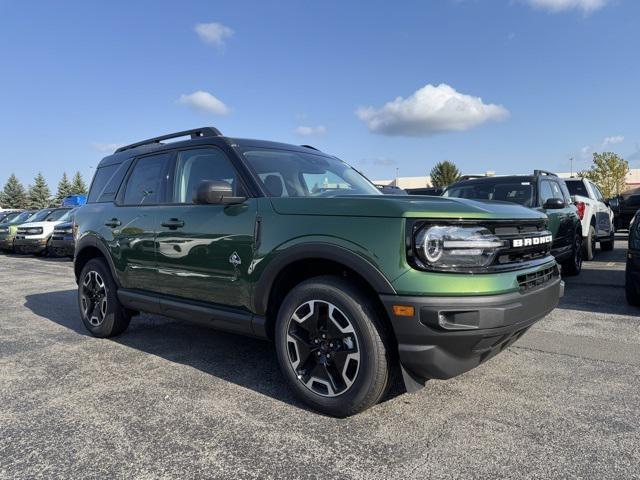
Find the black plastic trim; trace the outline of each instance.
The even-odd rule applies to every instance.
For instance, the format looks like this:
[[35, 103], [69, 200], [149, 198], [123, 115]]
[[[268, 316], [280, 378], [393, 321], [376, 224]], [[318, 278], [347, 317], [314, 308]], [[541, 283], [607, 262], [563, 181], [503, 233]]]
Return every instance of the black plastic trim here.
[[269, 298], [273, 284], [280, 272], [293, 262], [306, 259], [324, 259], [340, 263], [362, 276], [378, 294], [395, 294], [396, 292], [389, 280], [373, 265], [369, 261], [355, 253], [342, 247], [330, 244], [315, 242], [295, 245], [277, 253], [276, 257], [269, 262], [255, 286], [253, 294], [253, 304], [255, 312], [261, 315], [266, 314]]
[[[201, 302], [191, 301], [174, 297], [129, 289], [119, 288], [118, 293], [118, 298], [125, 307], [133, 310], [164, 315], [169, 317], [201, 324], [223, 331], [267, 339], [266, 331], [262, 326], [265, 322], [263, 317], [257, 316], [243, 310]], [[257, 327], [253, 328], [256, 322]]]
[[108, 249], [107, 246], [94, 235], [86, 235], [79, 240], [76, 245], [74, 257], [74, 271], [77, 283], [81, 272], [77, 270], [76, 261], [83, 250], [88, 247], [94, 247], [98, 249], [106, 260], [114, 281], [118, 287], [122, 287], [118, 276], [116, 273], [116, 269]]

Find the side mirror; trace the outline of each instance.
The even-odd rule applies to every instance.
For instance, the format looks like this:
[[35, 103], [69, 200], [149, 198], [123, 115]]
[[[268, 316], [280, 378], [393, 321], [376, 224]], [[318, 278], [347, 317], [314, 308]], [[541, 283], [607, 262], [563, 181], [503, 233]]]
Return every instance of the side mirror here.
[[243, 203], [246, 199], [245, 197], [237, 197], [233, 196], [233, 187], [227, 182], [223, 181], [203, 180], [198, 184], [193, 197], [193, 203], [198, 204], [223, 204], [227, 205]]
[[546, 209], [550, 210], [557, 209], [561, 209], [565, 207], [565, 203], [563, 199], [557, 198], [550, 198], [544, 203], [543, 208]]

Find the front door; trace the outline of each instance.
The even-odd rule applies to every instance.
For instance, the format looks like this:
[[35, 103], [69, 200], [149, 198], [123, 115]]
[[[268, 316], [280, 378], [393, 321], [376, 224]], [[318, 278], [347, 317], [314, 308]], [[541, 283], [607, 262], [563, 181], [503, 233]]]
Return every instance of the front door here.
[[237, 205], [198, 205], [193, 203], [193, 195], [199, 183], [204, 180], [215, 180], [228, 182], [233, 186], [235, 196], [246, 196], [246, 190], [233, 166], [224, 152], [215, 146], [178, 151], [170, 177], [172, 185], [168, 194], [171, 204], [164, 207], [159, 221], [160, 227], [157, 237], [157, 261], [159, 277], [158, 289], [168, 295], [223, 305], [248, 308], [250, 304], [250, 290], [247, 280], [247, 271], [253, 259], [253, 247], [257, 205], [255, 199], [248, 198], [244, 203]]
[[[543, 179], [540, 183], [540, 207], [547, 215], [549, 219], [549, 229], [553, 235], [552, 254], [557, 257], [569, 252], [573, 245], [573, 240], [571, 216], [571, 206], [567, 204], [559, 184], [554, 180]], [[542, 207], [550, 198], [556, 198], [562, 200], [566, 205], [560, 209], [543, 209]]]

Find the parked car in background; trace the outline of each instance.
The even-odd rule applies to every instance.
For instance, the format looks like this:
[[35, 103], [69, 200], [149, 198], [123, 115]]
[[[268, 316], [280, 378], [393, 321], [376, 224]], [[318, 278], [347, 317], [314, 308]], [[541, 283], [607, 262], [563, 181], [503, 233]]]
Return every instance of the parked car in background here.
[[49, 242], [53, 233], [54, 227], [60, 222], [60, 218], [64, 216], [71, 208], [54, 208], [42, 210], [26, 223], [18, 226], [14, 241], [14, 252], [21, 254], [47, 255], [49, 249]]
[[596, 185], [592, 182], [583, 178], [564, 179], [575, 205], [582, 225], [583, 241], [583, 257], [587, 260], [593, 260], [597, 241], [602, 251], [613, 251], [615, 237], [614, 214], [612, 210]]
[[35, 215], [37, 211], [33, 210], [25, 211], [14, 217], [10, 221], [6, 221], [0, 224], [0, 250], [7, 252], [14, 252], [14, 241], [17, 230], [20, 225], [28, 221]]
[[407, 195], [407, 192], [403, 189], [399, 187], [392, 185], [379, 185], [377, 184], [375, 185], [383, 194], [388, 195]]
[[[459, 375], [503, 351], [556, 306], [564, 288], [556, 261], [550, 254], [551, 236], [544, 213], [512, 204], [473, 202], [449, 198], [385, 195], [357, 171], [341, 161], [310, 147], [226, 137], [214, 128], [208, 127], [151, 139], [122, 147], [99, 163], [86, 205], [76, 212], [77, 244], [74, 262], [81, 322], [95, 337], [111, 337], [122, 333], [136, 314], [142, 311], [199, 321], [224, 330], [273, 340], [280, 369], [293, 392], [309, 405], [325, 413], [343, 417], [360, 412], [378, 402], [384, 396], [398, 370], [410, 392], [422, 387], [428, 378], [446, 379]], [[163, 143], [183, 136], [189, 140]]]
[[625, 290], [627, 302], [632, 305], [636, 306], [640, 306], [640, 210], [638, 210], [632, 219], [629, 226], [629, 232], [628, 249], [626, 262], [625, 279]]
[[49, 251], [50, 256], [61, 257], [68, 257], [73, 258], [75, 250], [75, 242], [73, 228], [76, 209], [70, 210], [61, 217], [58, 224], [54, 228], [50, 242]]
[[533, 175], [491, 176], [470, 179], [457, 182], [446, 189], [442, 196], [469, 199], [498, 201], [515, 203], [537, 210], [546, 214], [548, 218], [548, 226], [553, 236], [552, 253], [558, 262], [562, 264], [564, 275], [576, 275], [580, 273], [582, 265], [582, 229], [576, 206], [573, 203], [567, 187], [563, 181], [554, 174], [540, 170], [535, 170]]
[[17, 216], [21, 213], [21, 210], [2, 210], [4, 211], [0, 211], [0, 224], [8, 221]]
[[437, 187], [425, 187], [421, 188], [414, 188], [406, 190], [409, 195], [418, 195], [437, 196], [441, 196], [444, 190], [443, 188]]
[[637, 189], [631, 192], [626, 192], [618, 197], [618, 213], [616, 225], [618, 229], [628, 229], [631, 221], [634, 217], [636, 213], [640, 208], [640, 191]]

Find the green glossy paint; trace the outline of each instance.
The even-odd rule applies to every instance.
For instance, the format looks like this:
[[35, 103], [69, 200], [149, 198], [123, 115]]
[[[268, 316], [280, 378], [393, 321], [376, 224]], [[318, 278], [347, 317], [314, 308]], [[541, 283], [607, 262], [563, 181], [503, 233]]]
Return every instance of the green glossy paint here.
[[[240, 205], [169, 205], [122, 207], [110, 203], [90, 204], [82, 208], [78, 214], [79, 236], [94, 235], [108, 246], [120, 283], [127, 288], [141, 288], [158, 293], [251, 310], [253, 289], [268, 265], [289, 247], [312, 242], [318, 242], [342, 247], [367, 260], [384, 275], [400, 295], [454, 296], [499, 294], [518, 290], [517, 276], [532, 269], [488, 274], [437, 273], [416, 270], [407, 263], [405, 241], [406, 220], [411, 219], [520, 219], [525, 220], [547, 218], [542, 212], [510, 204], [492, 204], [487, 202], [439, 197], [346, 196], [330, 198], [250, 198]], [[161, 223], [175, 218], [184, 220], [184, 226], [177, 229], [164, 228]], [[114, 228], [104, 225], [112, 218], [118, 218], [122, 224]], [[255, 236], [258, 217], [261, 223], [258, 245]]]

